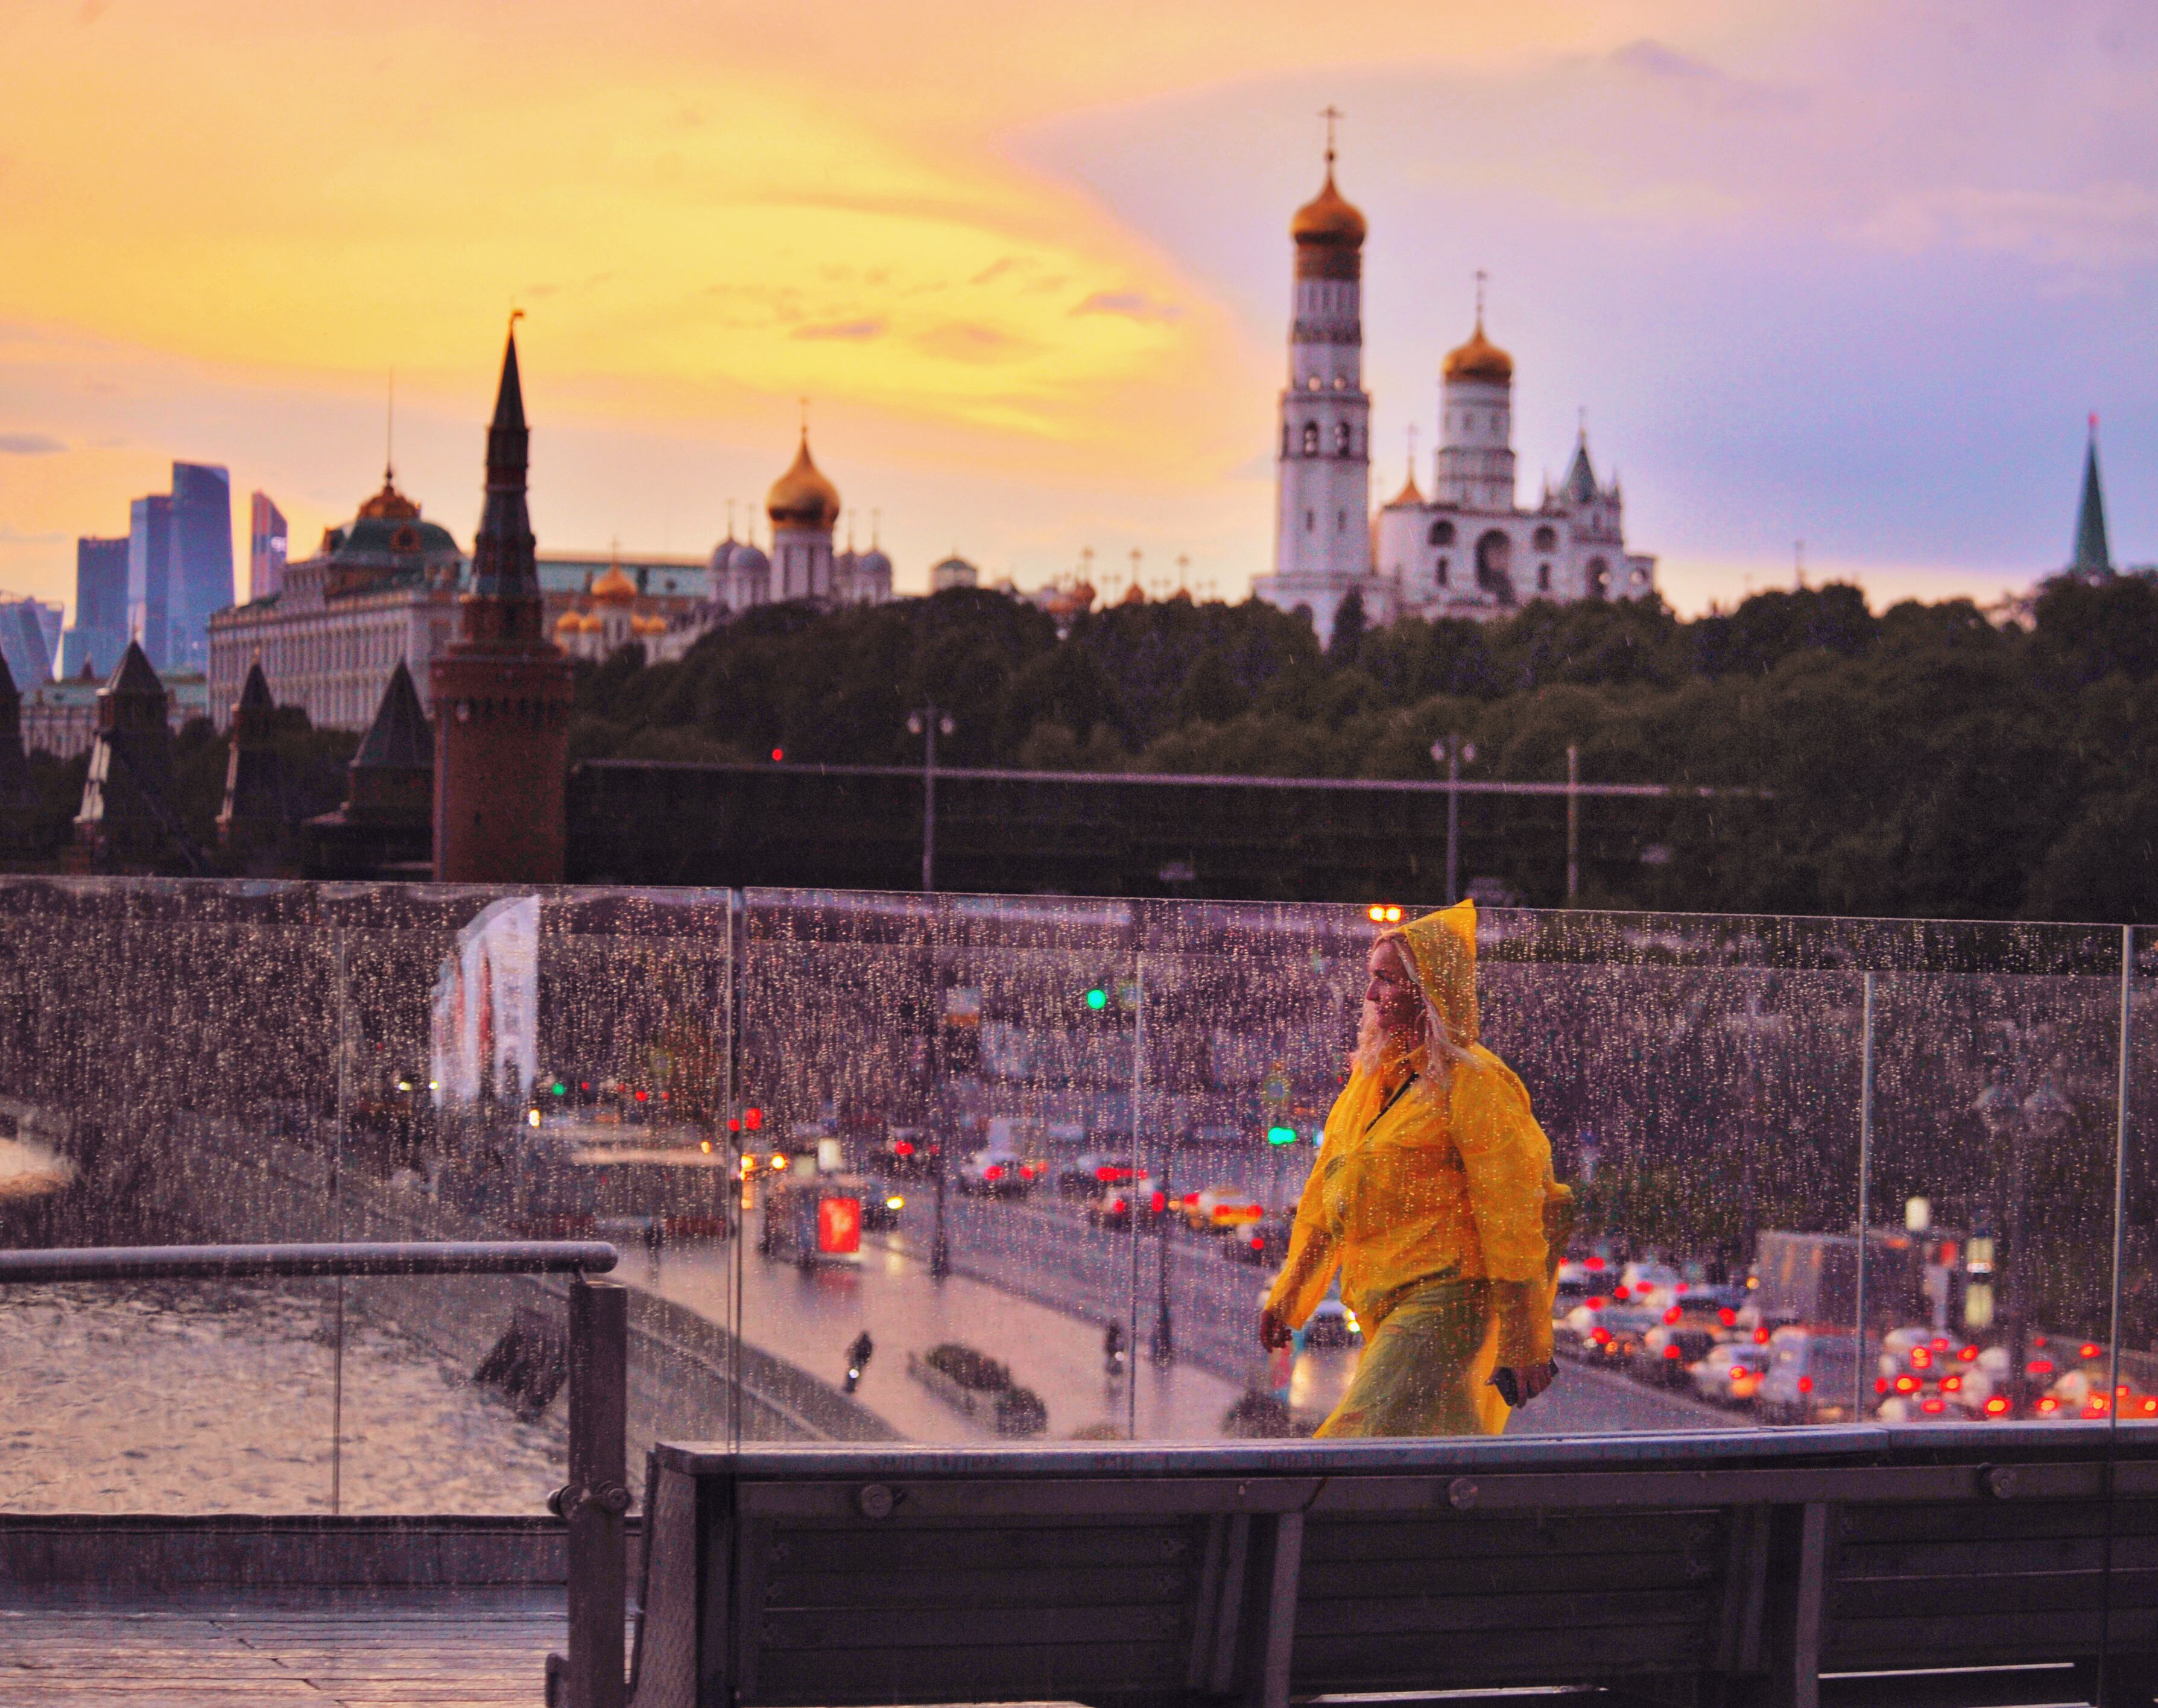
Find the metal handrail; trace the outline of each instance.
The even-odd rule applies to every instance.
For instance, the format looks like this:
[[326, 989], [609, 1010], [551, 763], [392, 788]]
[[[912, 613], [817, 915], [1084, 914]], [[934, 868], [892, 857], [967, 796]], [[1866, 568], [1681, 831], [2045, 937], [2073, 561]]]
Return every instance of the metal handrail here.
[[568, 1655], [547, 1659], [547, 1697], [567, 1708], [622, 1708], [626, 1693], [624, 1632], [627, 1581], [623, 1519], [631, 1501], [626, 1484], [627, 1293], [617, 1284], [587, 1279], [614, 1268], [619, 1253], [606, 1241], [327, 1242], [323, 1244], [55, 1248], [0, 1251], [0, 1285], [170, 1279], [544, 1274], [569, 1274], [569, 1484], [549, 1496], [548, 1504], [566, 1524]]
[[263, 1277], [337, 1277], [480, 1274], [606, 1273], [616, 1266], [619, 1255], [612, 1245], [598, 1241], [483, 1241], [381, 1242], [64, 1248], [0, 1251], [0, 1285], [150, 1279], [220, 1279]]

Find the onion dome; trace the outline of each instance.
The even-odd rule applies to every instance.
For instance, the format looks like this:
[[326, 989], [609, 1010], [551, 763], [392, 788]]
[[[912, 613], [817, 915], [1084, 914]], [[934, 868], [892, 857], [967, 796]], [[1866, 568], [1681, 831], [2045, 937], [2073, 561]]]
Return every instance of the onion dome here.
[[580, 631], [584, 633], [596, 635], [603, 632], [605, 626], [603, 619], [596, 612], [586, 612], [580, 620]]
[[1135, 581], [1128, 589], [1118, 602], [1126, 606], [1141, 606], [1147, 603], [1146, 596], [1139, 586]]
[[730, 571], [733, 554], [740, 549], [740, 544], [730, 537], [715, 547], [708, 560], [708, 573], [714, 575], [723, 575]]
[[633, 617], [630, 627], [632, 634], [648, 637], [665, 634], [668, 626], [664, 619], [656, 615]]
[[1510, 384], [1514, 372], [1511, 355], [1487, 339], [1479, 314], [1470, 338], [1448, 353], [1441, 367], [1443, 379], [1492, 382]]
[[574, 634], [581, 631], [581, 618], [579, 613], [574, 610], [565, 610], [556, 620], [554, 627], [555, 633], [562, 635]]
[[636, 585], [617, 565], [614, 565], [595, 581], [590, 591], [590, 596], [596, 601], [612, 603], [633, 601], [637, 596]]
[[1417, 484], [1412, 466], [1407, 473], [1403, 488], [1385, 507], [1388, 508], [1422, 504], [1423, 498]]
[[804, 428], [793, 464], [771, 488], [767, 498], [767, 511], [774, 525], [830, 529], [835, 524], [840, 510], [839, 493], [834, 485], [817, 469], [810, 453]]
[[736, 575], [769, 573], [769, 559], [762, 550], [750, 543], [744, 542], [735, 544], [730, 560], [730, 567]]
[[1296, 211], [1289, 229], [1296, 247], [1297, 276], [1355, 280], [1359, 274], [1360, 249], [1367, 233], [1366, 221], [1360, 210], [1341, 196], [1335, 184], [1329, 150], [1325, 180], [1319, 194]]

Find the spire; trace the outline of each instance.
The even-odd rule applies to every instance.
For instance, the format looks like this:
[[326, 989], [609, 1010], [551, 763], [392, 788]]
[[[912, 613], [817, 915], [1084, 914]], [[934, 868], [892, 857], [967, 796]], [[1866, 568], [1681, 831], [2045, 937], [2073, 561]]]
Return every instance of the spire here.
[[484, 508], [473, 552], [472, 596], [477, 599], [540, 599], [534, 544], [526, 501], [529, 437], [523, 403], [514, 328], [522, 312], [513, 313], [503, 357], [495, 410], [488, 430]]
[[1579, 429], [1576, 449], [1562, 489], [1564, 497], [1571, 504], [1580, 505], [1593, 502], [1600, 495], [1587, 446], [1584, 410], [1582, 423]]
[[2075, 574], [2103, 576], [2113, 573], [2104, 513], [2096, 446], [2097, 415], [2093, 412], [2089, 418], [2086, 457], [2072, 557], [2068, 568]]
[[431, 769], [434, 757], [432, 735], [405, 661], [400, 657], [384, 691], [375, 715], [351, 764], [354, 769]]

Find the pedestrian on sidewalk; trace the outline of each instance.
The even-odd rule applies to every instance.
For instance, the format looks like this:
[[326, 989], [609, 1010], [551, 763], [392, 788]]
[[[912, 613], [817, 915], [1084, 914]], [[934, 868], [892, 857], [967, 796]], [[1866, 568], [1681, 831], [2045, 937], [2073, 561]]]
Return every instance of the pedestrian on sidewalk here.
[[1543, 1392], [1553, 1378], [1551, 1312], [1557, 1269], [1572, 1229], [1572, 1195], [1553, 1178], [1549, 1145], [1519, 1077], [1479, 1040], [1474, 903], [1466, 901], [1381, 934], [1370, 951], [1361, 1025], [1349, 1080], [1326, 1120], [1322, 1146], [1297, 1209], [1286, 1262], [1260, 1313], [1259, 1341], [1270, 1352], [1287, 1345], [1340, 1274], [1343, 1303], [1363, 1329], [1365, 1349], [1347, 1392], [1318, 1432], [1323, 1437], [1499, 1434], [1513, 1409]]
[[850, 1344], [847, 1355], [848, 1366], [844, 1391], [850, 1395], [854, 1392], [873, 1355], [874, 1343], [868, 1331], [865, 1328]]

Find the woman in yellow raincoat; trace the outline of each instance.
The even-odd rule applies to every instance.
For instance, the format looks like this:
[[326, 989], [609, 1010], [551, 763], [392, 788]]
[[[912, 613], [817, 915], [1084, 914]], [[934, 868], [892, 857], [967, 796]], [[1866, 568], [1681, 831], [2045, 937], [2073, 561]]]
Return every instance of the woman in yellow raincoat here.
[[1500, 1433], [1510, 1409], [1492, 1377], [1507, 1369], [1520, 1403], [1542, 1391], [1551, 1379], [1551, 1288], [1572, 1222], [1570, 1194], [1553, 1179], [1549, 1146], [1518, 1076], [1478, 1040], [1474, 905], [1466, 901], [1381, 936], [1369, 952], [1362, 1029], [1350, 1076], [1328, 1117], [1320, 1151], [1298, 1207], [1286, 1262], [1261, 1313], [1260, 1341], [1271, 1350], [1286, 1344], [1340, 1274], [1343, 1301], [1363, 1328], [1365, 1348], [1351, 1385], [1318, 1434], [1335, 1437]]

